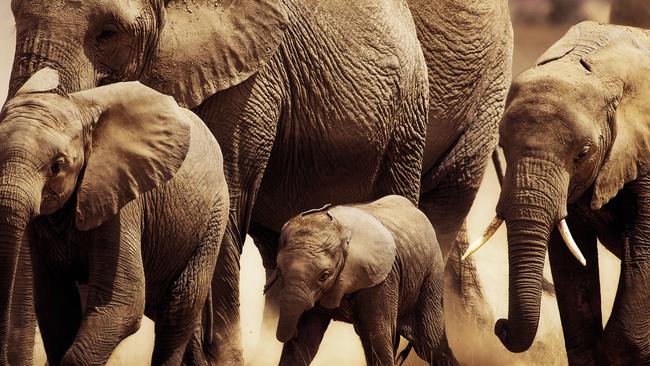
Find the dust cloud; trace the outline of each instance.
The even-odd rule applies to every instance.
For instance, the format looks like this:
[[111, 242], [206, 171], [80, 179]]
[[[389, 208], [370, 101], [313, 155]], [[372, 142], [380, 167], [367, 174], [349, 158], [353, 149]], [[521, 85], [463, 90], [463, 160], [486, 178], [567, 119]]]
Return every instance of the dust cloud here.
[[[448, 333], [451, 345], [457, 357], [464, 365], [564, 365], [566, 361], [559, 316], [554, 298], [543, 295], [539, 333], [531, 350], [522, 354], [510, 354], [492, 334], [479, 334], [471, 329], [449, 329]], [[248, 365], [276, 365], [282, 345], [274, 339], [260, 340], [263, 301], [262, 290], [264, 282], [264, 274], [259, 255], [252, 241], [247, 240], [241, 262], [242, 267], [241, 306], [244, 355]], [[495, 319], [507, 317], [507, 254], [505, 230], [503, 226], [487, 246], [475, 255], [480, 278]], [[313, 365], [364, 365], [363, 352], [358, 338], [350, 325], [334, 321], [327, 332]], [[514, 70], [516, 74], [533, 63], [537, 57], [566, 31], [567, 27], [541, 27], [515, 26], [516, 47]], [[139, 332], [122, 342], [110, 360], [108, 365], [148, 365], [153, 345], [154, 328], [151, 320], [145, 319]], [[470, 238], [477, 237], [493, 217], [499, 189], [494, 171], [490, 166], [468, 221]], [[0, 6], [0, 102], [5, 100], [14, 52], [15, 32], [9, 0], [2, 0]], [[619, 261], [609, 253], [600, 249], [601, 286], [603, 293], [604, 322], [609, 316], [618, 279]], [[35, 348], [35, 364], [42, 365], [46, 362], [40, 339]], [[424, 365], [412, 354], [405, 365]], [[547, 262], [545, 270], [547, 278], [551, 278]]]

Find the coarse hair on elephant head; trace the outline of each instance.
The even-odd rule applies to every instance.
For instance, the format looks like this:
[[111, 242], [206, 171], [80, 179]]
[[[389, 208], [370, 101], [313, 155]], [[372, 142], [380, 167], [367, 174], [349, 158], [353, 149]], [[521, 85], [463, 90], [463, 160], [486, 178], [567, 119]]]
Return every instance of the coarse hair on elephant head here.
[[[497, 222], [504, 219], [507, 225], [509, 256], [509, 319], [500, 319], [495, 326], [495, 333], [511, 352], [524, 352], [531, 346], [536, 334], [539, 320], [543, 270], [547, 246], [551, 233], [556, 227], [574, 256], [585, 265], [586, 261], [572, 237], [566, 223], [567, 205], [584, 199], [596, 211], [618, 194], [625, 184], [647, 174], [650, 167], [650, 130], [643, 119], [650, 115], [650, 51], [632, 29], [585, 22], [574, 27], [542, 56], [535, 66], [523, 73], [513, 82], [500, 128], [500, 143], [507, 159], [507, 171], [497, 208]], [[620, 55], [625, 55], [626, 62], [620, 62]]]
[[70, 216], [78, 230], [89, 230], [97, 227], [112, 217], [125, 205], [139, 196], [171, 179], [181, 166], [189, 149], [190, 131], [190, 118], [174, 100], [136, 82], [120, 83], [62, 96], [48, 92], [57, 88], [59, 81], [56, 70], [45, 68], [35, 73], [6, 104], [0, 116], [0, 296], [8, 301], [0, 302], [0, 334], [1, 356], [5, 358], [9, 332], [9, 310], [19, 251], [22, 245], [29, 245], [26, 230], [34, 217], [56, 213]]
[[204, 0], [181, 1], [177, 0], [66, 0], [54, 2], [47, 0], [12, 0], [12, 10], [16, 20], [17, 44], [9, 95], [13, 95], [29, 76], [39, 69], [48, 66], [61, 72], [60, 92], [68, 93], [119, 81], [138, 80], [164, 93], [175, 96], [182, 106], [194, 107], [216, 92], [242, 82], [261, 68], [277, 50], [288, 22], [287, 15], [279, 0], [212, 1]]
[[270, 276], [268, 286], [276, 284], [280, 286], [280, 314], [277, 332], [277, 339], [282, 342], [287, 342], [295, 336], [302, 313], [312, 308], [318, 302], [323, 308], [334, 309], [339, 307], [344, 296], [360, 289], [372, 287], [384, 281], [392, 269], [396, 254], [396, 245], [391, 232], [378, 220], [368, 213], [355, 207], [339, 206], [310, 211], [294, 217], [285, 224], [281, 232], [275, 274]]

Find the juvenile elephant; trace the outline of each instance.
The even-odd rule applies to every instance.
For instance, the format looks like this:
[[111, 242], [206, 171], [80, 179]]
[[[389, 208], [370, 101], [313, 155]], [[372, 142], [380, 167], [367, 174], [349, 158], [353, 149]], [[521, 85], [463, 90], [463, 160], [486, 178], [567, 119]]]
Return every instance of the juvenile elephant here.
[[[4, 254], [2, 270], [15, 269], [20, 246], [29, 248], [33, 262], [35, 310], [50, 365], [93, 365], [105, 363], [118, 343], [138, 329], [143, 313], [154, 320], [156, 336], [152, 363], [156, 365], [181, 363], [188, 343], [194, 335], [191, 357], [201, 357], [201, 320], [200, 315], [208, 294], [227, 218], [229, 202], [220, 149], [215, 139], [197, 116], [179, 107], [174, 100], [136, 82], [120, 83], [63, 96], [49, 92], [58, 87], [58, 72], [45, 68], [32, 76], [3, 109], [0, 118], [0, 247]], [[89, 284], [86, 311], [82, 313], [76, 282]], [[0, 297], [11, 299], [11, 287], [4, 285]], [[185, 359], [195, 364], [203, 364], [204, 359]]]
[[[230, 191], [231, 211], [214, 278], [214, 330], [209, 352], [219, 364], [242, 364], [239, 328], [239, 256], [247, 233], [253, 235], [269, 272], [274, 268], [278, 234], [284, 222], [302, 211], [328, 203], [364, 202], [389, 194], [400, 194], [419, 204], [436, 228], [443, 253], [450, 259], [451, 299], [457, 298], [459, 316], [474, 318], [478, 309], [463, 306], [481, 304], [480, 291], [470, 262], [461, 271], [456, 239], [465, 244], [463, 224], [477, 191], [490, 153], [496, 144], [497, 127], [510, 79], [512, 36], [507, 0], [310, 1], [300, 0], [114, 0], [61, 0], [12, 0], [12, 9], [16, 20], [17, 44], [9, 91], [11, 96], [33, 72], [46, 65], [59, 70], [63, 78], [58, 91], [70, 92], [125, 80], [136, 80], [172, 96], [197, 113], [219, 141], [224, 154], [224, 168]], [[30, 279], [21, 275], [15, 285], [13, 327], [23, 341], [13, 347], [19, 362], [29, 363], [32, 346], [29, 330]], [[0, 364], [6, 357], [7, 328], [0, 328]], [[463, 294], [475, 294], [466, 302]]]
[[366, 204], [326, 207], [301, 213], [285, 224], [281, 232], [277, 261], [278, 266], [267, 287], [277, 283], [280, 293], [280, 317], [277, 330], [277, 339], [285, 343], [280, 364], [286, 365], [308, 365], [315, 356], [323, 336], [332, 319], [353, 323], [363, 345], [368, 365], [393, 365], [398, 340], [400, 335], [409, 340], [419, 356], [433, 365], [455, 365], [456, 361], [447, 343], [443, 314], [444, 264], [434, 231], [426, 216], [406, 198], [394, 194]]
[[[507, 348], [514, 352], [523, 352], [530, 347], [538, 328], [544, 258], [548, 248], [569, 363], [573, 365], [650, 364], [650, 239], [650, 89], [650, 35], [642, 29], [586, 22], [575, 26], [540, 58], [535, 66], [521, 74], [512, 85], [500, 131], [500, 139], [507, 161], [506, 177], [496, 211], [498, 222], [505, 220], [508, 231], [509, 259], [509, 318], [496, 322], [495, 332]], [[602, 325], [597, 239], [621, 259], [621, 275], [613, 309], [604, 331]]]

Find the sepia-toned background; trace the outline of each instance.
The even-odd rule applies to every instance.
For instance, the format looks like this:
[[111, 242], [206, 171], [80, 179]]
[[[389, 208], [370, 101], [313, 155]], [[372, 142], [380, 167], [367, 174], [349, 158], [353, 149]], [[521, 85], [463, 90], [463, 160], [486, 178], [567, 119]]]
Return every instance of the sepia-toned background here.
[[[590, 19], [604, 22], [608, 19], [609, 0], [510, 0], [515, 34], [515, 57], [513, 71], [515, 75], [532, 65], [538, 56], [565, 33], [570, 26], [579, 20]], [[529, 352], [522, 354], [509, 354], [495, 336], [479, 337], [470, 330], [449, 333], [451, 346], [462, 363], [468, 365], [565, 365], [566, 361], [558, 312], [554, 299], [544, 294], [540, 328], [534, 345]], [[245, 355], [248, 365], [277, 365], [280, 344], [276, 342], [260, 342], [259, 335], [263, 302], [262, 291], [264, 276], [260, 258], [253, 243], [247, 240], [241, 262], [242, 269], [241, 300]], [[496, 319], [507, 316], [507, 255], [505, 229], [504, 225], [484, 249], [475, 255], [481, 280]], [[364, 359], [360, 343], [351, 326], [334, 321], [329, 329], [313, 365], [363, 365]], [[153, 325], [147, 319], [138, 333], [123, 342], [110, 360], [109, 365], [148, 365], [153, 345]], [[0, 0], [0, 104], [5, 100], [13, 57], [15, 40], [14, 22], [10, 8], [10, 0]], [[489, 168], [468, 222], [470, 238], [475, 238], [493, 217], [499, 189], [494, 170]], [[619, 263], [612, 255], [601, 250], [600, 260], [603, 313], [607, 321], [618, 281]], [[35, 364], [42, 365], [46, 362], [42, 347], [39, 342], [35, 349]], [[407, 365], [418, 365], [419, 361], [409, 359]], [[546, 277], [550, 279], [550, 271], [547, 264]]]

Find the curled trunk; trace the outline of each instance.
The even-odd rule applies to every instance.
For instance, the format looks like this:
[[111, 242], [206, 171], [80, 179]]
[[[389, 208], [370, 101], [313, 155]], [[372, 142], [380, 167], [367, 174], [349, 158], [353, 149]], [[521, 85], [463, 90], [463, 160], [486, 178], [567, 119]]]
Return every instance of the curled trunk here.
[[539, 160], [527, 159], [517, 163], [514, 170], [509, 173], [500, 199], [498, 211], [506, 221], [508, 237], [509, 277], [509, 302], [508, 319], [500, 319], [495, 326], [495, 332], [506, 348], [512, 352], [524, 352], [530, 347], [535, 338], [539, 322], [543, 277], [543, 270], [548, 240], [554, 225], [566, 215], [566, 193], [568, 189], [568, 181], [556, 165]]

